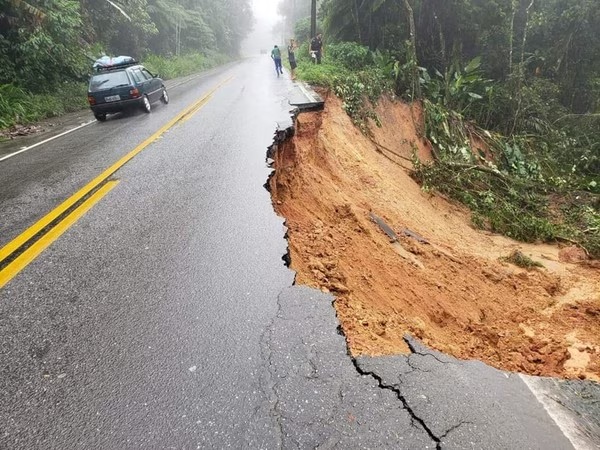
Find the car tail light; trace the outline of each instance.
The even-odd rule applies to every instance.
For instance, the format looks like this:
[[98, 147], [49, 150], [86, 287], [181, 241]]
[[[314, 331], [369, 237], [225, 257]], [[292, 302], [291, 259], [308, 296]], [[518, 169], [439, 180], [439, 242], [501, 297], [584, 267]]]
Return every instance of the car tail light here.
[[136, 88], [134, 88], [129, 91], [131, 97], [136, 98], [140, 96], [139, 90]]
[[94, 97], [92, 96], [88, 96], [88, 101], [90, 105], [95, 105], [96, 103], [96, 101]]

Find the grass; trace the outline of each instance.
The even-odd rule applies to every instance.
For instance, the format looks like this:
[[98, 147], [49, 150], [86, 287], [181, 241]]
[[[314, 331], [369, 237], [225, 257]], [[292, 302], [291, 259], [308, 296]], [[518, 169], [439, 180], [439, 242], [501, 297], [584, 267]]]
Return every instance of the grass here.
[[221, 54], [213, 53], [206, 55], [197, 53], [183, 56], [178, 56], [169, 58], [153, 55], [146, 57], [143, 62], [146, 67], [153, 73], [157, 74], [162, 78], [166, 80], [186, 76], [212, 68], [229, 62], [231, 58]]
[[308, 61], [299, 61], [298, 66], [296, 71], [297, 77], [310, 84], [324, 87], [333, 88], [336, 83], [336, 81], [341, 74], [346, 71], [342, 68], [330, 63], [325, 63], [318, 65]]
[[87, 105], [87, 84], [72, 82], [68, 82], [55, 87], [53, 93], [37, 94], [32, 94], [12, 84], [0, 85], [0, 129], [8, 128], [16, 124], [29, 124], [45, 118], [58, 116], [66, 113], [84, 109]]
[[[35, 94], [27, 91], [14, 84], [8, 84], [0, 85], [0, 130], [9, 128], [17, 124], [30, 124], [44, 119], [82, 110], [88, 107], [87, 100], [87, 82], [68, 81], [57, 86], [49, 87], [47, 93]], [[164, 79], [170, 79], [190, 75], [228, 62], [232, 59], [222, 54], [211, 53], [207, 55], [197, 54], [168, 58], [153, 55], [146, 58], [143, 63], [152, 73], [157, 73]]]
[[435, 164], [424, 164], [416, 160], [413, 175], [425, 190], [435, 190], [461, 202], [471, 209], [473, 222], [476, 227], [504, 235], [523, 242], [548, 242], [565, 241], [575, 243], [585, 249], [591, 258], [600, 258], [600, 195], [588, 192], [570, 192], [564, 189], [560, 190], [538, 181], [526, 180], [506, 174], [500, 176], [496, 173], [484, 169], [479, 171], [477, 165], [456, 164], [438, 159]]
[[307, 59], [300, 59], [297, 70], [297, 77], [313, 85], [329, 88], [343, 101], [343, 108], [353, 121], [363, 132], [367, 134], [367, 124], [369, 118], [379, 125], [379, 120], [373, 109], [383, 92], [391, 92], [391, 80], [385, 77], [381, 70], [375, 66], [366, 67], [358, 71], [353, 71], [336, 61], [325, 61], [321, 64], [315, 64]]

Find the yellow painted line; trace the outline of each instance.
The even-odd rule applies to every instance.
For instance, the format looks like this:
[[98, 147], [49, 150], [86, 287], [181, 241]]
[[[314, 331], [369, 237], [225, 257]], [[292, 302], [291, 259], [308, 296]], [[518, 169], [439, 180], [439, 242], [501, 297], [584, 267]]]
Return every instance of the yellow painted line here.
[[57, 239], [71, 226], [110, 191], [118, 184], [118, 181], [109, 181], [88, 198], [77, 208], [63, 220], [44, 235], [21, 254], [13, 261], [0, 271], [0, 289], [5, 285]]
[[208, 95], [202, 99], [202, 101], [198, 104], [177, 122], [180, 125], [184, 123], [188, 120], [207, 103], [212, 98], [212, 94]]
[[194, 113], [210, 99], [214, 93], [234, 77], [230, 77], [220, 83], [210, 91], [203, 97], [191, 105], [130, 152], [124, 156], [70, 197], [61, 204], [6, 245], [0, 249], [0, 262], [6, 258], [52, 222], [105, 180], [140, 152], [160, 137], [167, 131], [180, 121], [185, 118]]

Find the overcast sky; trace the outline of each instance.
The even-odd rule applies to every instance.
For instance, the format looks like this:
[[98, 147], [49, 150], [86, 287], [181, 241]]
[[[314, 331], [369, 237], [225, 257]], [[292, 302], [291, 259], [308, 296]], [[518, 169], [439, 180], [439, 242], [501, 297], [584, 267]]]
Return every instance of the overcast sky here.
[[281, 36], [273, 35], [273, 27], [282, 19], [277, 14], [277, 6], [280, 0], [252, 0], [252, 4], [255, 18], [254, 30], [244, 42], [242, 45], [242, 53], [245, 55], [252, 55], [259, 54], [261, 50], [270, 51], [274, 44], [281, 45]]
[[278, 19], [277, 12], [277, 6], [280, 0], [253, 0], [253, 9], [256, 17], [262, 19], [267, 20], [271, 20], [275, 23]]

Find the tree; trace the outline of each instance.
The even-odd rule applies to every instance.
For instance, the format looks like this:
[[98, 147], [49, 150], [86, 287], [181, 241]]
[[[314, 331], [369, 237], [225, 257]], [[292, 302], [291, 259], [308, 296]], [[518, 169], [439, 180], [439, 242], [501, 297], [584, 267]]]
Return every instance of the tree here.
[[314, 4], [316, 13], [321, 3], [319, 0], [280, 0], [277, 7], [278, 14], [283, 17], [281, 27], [287, 30], [294, 30], [294, 35], [300, 42], [308, 40], [312, 37], [314, 33], [319, 31], [320, 27], [317, 14], [315, 14], [316, 21], [315, 28], [317, 31], [312, 31], [312, 9]]
[[409, 0], [403, 0], [409, 24], [409, 45], [408, 52], [409, 64], [411, 64], [413, 92], [413, 97], [420, 98], [421, 96], [421, 91], [418, 70], [418, 62], [416, 48], [417, 48], [416, 39], [416, 30], [414, 16], [414, 12]]
[[106, 51], [115, 54], [123, 54], [141, 58], [148, 49], [148, 40], [159, 32], [148, 13], [148, 0], [128, 0], [121, 5], [114, 1], [80, 0], [82, 17], [84, 24], [84, 39], [90, 43], [101, 43], [106, 47]]
[[21, 1], [2, 2], [0, 22], [11, 26], [3, 27], [0, 38], [0, 83], [10, 83], [16, 81], [21, 86], [34, 91], [43, 91], [55, 85], [66, 77], [76, 79], [83, 77], [85, 58], [80, 46], [81, 20], [78, 1], [72, 0], [31, 0], [27, 2]]
[[311, 3], [311, 38], [314, 38], [317, 34], [317, 0], [312, 0]]
[[369, 1], [363, 0], [325, 0], [322, 4], [321, 10], [327, 34], [331, 39], [355, 41], [372, 49], [383, 48], [400, 48], [397, 41], [397, 36], [404, 34], [405, 22], [397, 19], [404, 6], [392, 0], [373, 0]]

